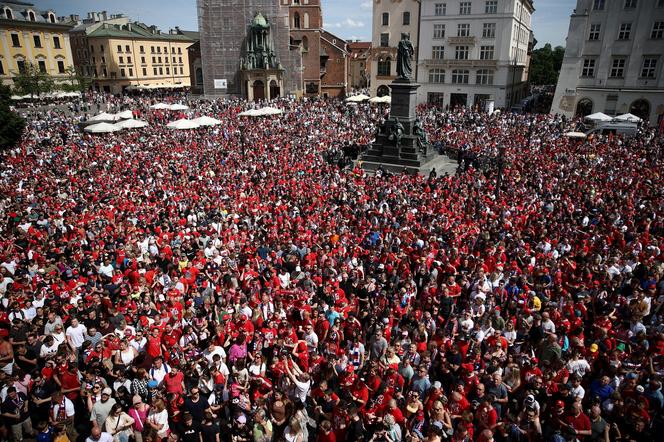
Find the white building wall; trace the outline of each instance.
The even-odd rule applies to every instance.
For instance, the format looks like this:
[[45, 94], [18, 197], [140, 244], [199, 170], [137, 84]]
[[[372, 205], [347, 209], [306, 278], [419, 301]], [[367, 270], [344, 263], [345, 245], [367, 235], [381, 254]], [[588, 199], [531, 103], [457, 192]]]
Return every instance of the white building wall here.
[[[466, 105], [474, 105], [477, 99], [494, 101], [496, 108], [507, 107], [525, 96], [527, 92], [526, 66], [529, 60], [528, 49], [531, 31], [532, 3], [528, 0], [497, 0], [496, 13], [486, 13], [488, 1], [484, 0], [471, 1], [471, 14], [460, 15], [460, 0], [423, 0], [420, 22], [420, 45], [418, 59], [418, 81], [422, 86], [417, 93], [419, 103], [438, 101], [442, 97], [442, 104], [446, 106], [450, 105], [453, 94], [465, 95]], [[452, 84], [452, 74], [455, 69], [469, 70], [469, 84]], [[479, 69], [493, 71], [493, 85], [477, 84], [477, 73]], [[445, 69], [445, 80], [442, 84], [429, 82], [430, 69]], [[456, 45], [469, 45], [469, 60], [455, 60]], [[494, 46], [493, 60], [480, 60], [481, 46]], [[459, 24], [470, 24], [470, 39], [461, 39], [457, 37]], [[485, 23], [495, 23], [495, 38], [483, 38], [483, 28]], [[445, 26], [445, 39], [434, 39], [434, 27], [441, 24]], [[440, 60], [433, 60], [433, 46], [444, 46], [444, 58]], [[445, 4], [445, 15], [436, 15], [436, 4]], [[516, 54], [516, 70], [513, 64]]]
[[[664, 0], [637, 0], [635, 8], [625, 8], [625, 0], [605, 0], [603, 9], [595, 9], [595, 0], [577, 0], [577, 5], [571, 16], [564, 59], [555, 93], [551, 112], [574, 116], [580, 103], [591, 101], [590, 112], [603, 112], [614, 115], [635, 111], [634, 104], [645, 101], [649, 110], [647, 118], [652, 124], [656, 124], [664, 113], [664, 38], [652, 38], [653, 27], [657, 22], [664, 23]], [[654, 78], [642, 77], [644, 58], [657, 58]], [[625, 58], [624, 76], [614, 79], [611, 74], [612, 63], [615, 58]], [[631, 23], [630, 39], [618, 40], [618, 34], [622, 23]], [[583, 68], [586, 60], [594, 60], [595, 66], [593, 74], [584, 76]], [[589, 39], [592, 25], [600, 25], [599, 38], [593, 40]]]

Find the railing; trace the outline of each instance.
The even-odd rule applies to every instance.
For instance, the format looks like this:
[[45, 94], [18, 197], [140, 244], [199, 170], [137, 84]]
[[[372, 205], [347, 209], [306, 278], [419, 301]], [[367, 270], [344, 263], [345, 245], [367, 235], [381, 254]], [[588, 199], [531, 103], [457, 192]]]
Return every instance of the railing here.
[[424, 59], [423, 64], [427, 67], [456, 68], [478, 68], [482, 67], [497, 68], [497, 60], [461, 60], [439, 59]]
[[461, 45], [475, 45], [476, 43], [476, 38], [473, 36], [452, 36], [448, 37], [448, 44]]

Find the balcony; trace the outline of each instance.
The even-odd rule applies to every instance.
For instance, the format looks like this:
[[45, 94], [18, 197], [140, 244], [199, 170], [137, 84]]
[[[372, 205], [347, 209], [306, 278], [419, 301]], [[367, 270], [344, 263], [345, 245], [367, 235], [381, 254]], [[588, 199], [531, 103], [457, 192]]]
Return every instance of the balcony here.
[[450, 36], [452, 37], [448, 37], [448, 43], [452, 45], [475, 45], [476, 43], [476, 38], [473, 36], [458, 36], [454, 37]]
[[462, 60], [440, 59], [427, 59], [423, 60], [425, 67], [452, 68], [497, 68], [497, 60]]

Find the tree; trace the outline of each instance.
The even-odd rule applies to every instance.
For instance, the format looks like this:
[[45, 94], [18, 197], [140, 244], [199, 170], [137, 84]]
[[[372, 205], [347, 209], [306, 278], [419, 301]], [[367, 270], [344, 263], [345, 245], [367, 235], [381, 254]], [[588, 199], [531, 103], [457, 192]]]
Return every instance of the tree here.
[[565, 49], [558, 45], [554, 50], [548, 42], [544, 47], [533, 51], [531, 59], [530, 72], [530, 82], [535, 85], [555, 85], [561, 68]]
[[9, 106], [11, 93], [10, 89], [8, 86], [0, 84], [0, 120], [2, 123], [0, 126], [0, 149], [2, 150], [14, 147], [19, 141], [25, 128], [25, 121], [16, 113], [11, 110]]
[[67, 76], [66, 82], [60, 86], [66, 91], [79, 92], [83, 93], [89, 89], [93, 81], [92, 77], [84, 75], [81, 71], [77, 70], [74, 66], [69, 66], [65, 72]]
[[44, 72], [37, 66], [32, 63], [27, 63], [21, 71], [15, 73], [13, 80], [16, 91], [20, 94], [28, 94], [32, 96], [50, 92], [54, 89], [55, 83], [52, 77], [48, 73]]

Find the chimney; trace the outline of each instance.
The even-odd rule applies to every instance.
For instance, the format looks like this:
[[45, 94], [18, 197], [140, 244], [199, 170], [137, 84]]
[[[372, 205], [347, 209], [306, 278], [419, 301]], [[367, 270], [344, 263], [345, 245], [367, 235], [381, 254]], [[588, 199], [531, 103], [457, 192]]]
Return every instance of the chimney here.
[[105, 21], [107, 20], [107, 11], [102, 11], [101, 14], [101, 19]]

